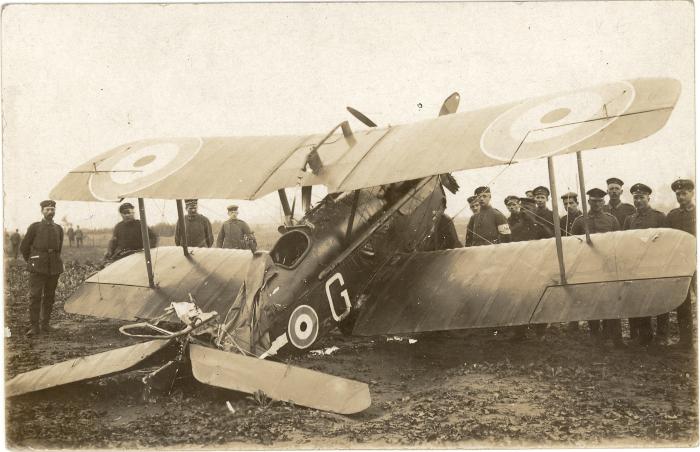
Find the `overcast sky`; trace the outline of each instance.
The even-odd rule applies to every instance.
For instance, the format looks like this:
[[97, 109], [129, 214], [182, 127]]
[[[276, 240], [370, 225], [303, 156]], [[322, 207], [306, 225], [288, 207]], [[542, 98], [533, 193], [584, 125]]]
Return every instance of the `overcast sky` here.
[[[689, 2], [646, 2], [379, 4], [95, 5], [13, 5], [3, 9], [2, 46], [3, 169], [5, 227], [23, 229], [40, 217], [38, 204], [67, 172], [92, 156], [126, 142], [153, 137], [323, 133], [349, 116], [344, 107], [351, 104], [381, 125], [411, 122], [436, 116], [445, 97], [455, 91], [461, 92], [461, 111], [628, 78], [659, 76], [674, 77], [682, 82], [682, 95], [666, 127], [650, 138], [620, 147], [584, 152], [587, 187], [601, 186], [610, 175], [624, 179], [627, 188], [636, 182], [645, 182], [655, 190], [651, 202], [673, 204], [670, 182], [679, 177], [694, 178], [693, 8]], [[546, 159], [522, 164], [456, 173], [463, 190], [448, 198], [448, 214], [458, 213], [475, 187], [491, 182], [495, 205], [505, 211], [502, 198], [548, 182]], [[119, 220], [116, 203], [59, 202], [57, 216], [87, 228], [109, 226]], [[242, 204], [241, 218], [254, 222], [279, 222], [279, 205], [275, 195]], [[559, 192], [577, 189], [575, 155], [555, 158]], [[174, 202], [148, 201], [149, 222], [175, 221]], [[202, 212], [213, 220], [224, 219], [227, 200], [202, 202]], [[353, 128], [363, 127], [351, 118]]]

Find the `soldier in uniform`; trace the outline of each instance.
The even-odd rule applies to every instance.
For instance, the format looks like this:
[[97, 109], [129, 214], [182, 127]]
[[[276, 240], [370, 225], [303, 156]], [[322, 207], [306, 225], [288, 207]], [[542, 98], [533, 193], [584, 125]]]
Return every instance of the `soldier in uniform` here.
[[471, 218], [468, 226], [465, 246], [478, 246], [502, 243], [507, 243], [511, 241], [511, 232], [506, 217], [498, 210], [490, 206], [491, 196], [489, 187], [478, 187], [475, 191], [475, 195], [479, 198], [480, 211]]
[[238, 205], [230, 205], [227, 209], [229, 217], [227, 221], [223, 223], [220, 231], [217, 237], [217, 248], [242, 249], [249, 249], [254, 252], [257, 248], [257, 244], [254, 236], [247, 223], [242, 220], [238, 219]]
[[569, 192], [561, 196], [564, 208], [567, 213], [560, 219], [560, 228], [563, 236], [570, 236], [573, 224], [576, 218], [577, 218], [583, 214], [579, 208], [578, 197], [577, 193]]
[[63, 264], [60, 256], [63, 242], [63, 230], [61, 226], [54, 223], [55, 210], [56, 202], [51, 200], [45, 200], [40, 203], [43, 219], [30, 225], [20, 246], [21, 253], [26, 262], [29, 273], [30, 297], [29, 313], [30, 329], [26, 332], [26, 336], [37, 336], [41, 331], [49, 333], [56, 330], [49, 325], [52, 310], [55, 299], [55, 292], [60, 274], [63, 272]]
[[530, 201], [527, 197], [524, 203], [518, 196], [510, 195], [505, 198], [504, 202], [510, 213], [508, 220], [509, 227], [511, 232], [511, 241], [515, 242], [522, 241], [535, 240], [543, 238], [543, 232], [541, 227], [534, 218], [534, 216], [531, 212], [535, 205], [530, 206], [527, 210], [521, 208], [521, 205], [526, 204]]
[[[637, 183], [632, 186], [630, 191], [633, 196], [634, 206], [636, 210], [634, 214], [627, 216], [623, 225], [623, 230], [655, 228], [667, 227], [666, 216], [661, 212], [650, 207], [649, 203], [652, 189], [646, 185], [641, 183]], [[650, 344], [653, 338], [652, 324], [651, 317], [629, 318], [630, 330], [630, 335], [632, 339], [636, 339], [641, 345], [646, 345]], [[668, 324], [666, 320], [666, 331], [657, 317], [657, 332], [660, 340], [665, 342], [667, 339], [667, 330]]]
[[[606, 192], [598, 188], [594, 188], [587, 191], [588, 201], [590, 208], [587, 220], [588, 227], [591, 234], [610, 232], [620, 230], [620, 225], [617, 219], [612, 215], [603, 211], [604, 203], [604, 199]], [[615, 345], [622, 345], [621, 326], [621, 322], [619, 319], [603, 320], [603, 332], [605, 336], [613, 341]], [[585, 233], [584, 217], [580, 216], [574, 220], [571, 230], [572, 235], [579, 235]], [[594, 320], [588, 322], [592, 337], [599, 337], [600, 329], [600, 321]]]
[[467, 198], [467, 202], [468, 201], [470, 209], [473, 214], [470, 218], [468, 223], [466, 236], [465, 243], [465, 247], [473, 246], [473, 238], [474, 240], [473, 230], [475, 217], [480, 211], [479, 197], [474, 195]]
[[[670, 211], [667, 217], [667, 223], [670, 228], [679, 229], [696, 236], [696, 211], [694, 203], [694, 184], [691, 180], [683, 179], [678, 179], [670, 186], [675, 193], [679, 207]], [[694, 273], [691, 284], [685, 301], [676, 309], [680, 338], [679, 346], [687, 348], [691, 348], [693, 343], [693, 313], [691, 301], [691, 291], [696, 289], [697, 277], [697, 273]]]
[[[120, 205], [119, 212], [123, 220], [116, 224], [114, 228], [112, 237], [108, 245], [108, 249], [105, 255], [105, 259], [109, 261], [115, 261], [143, 249], [143, 244], [140, 220], [134, 218], [134, 206], [128, 202]], [[150, 228], [148, 228], [150, 246], [155, 247], [157, 243], [157, 234]]]
[[534, 201], [534, 195], [532, 190], [527, 190], [525, 193], [525, 197], [529, 199], [533, 199]]
[[[208, 218], [198, 213], [198, 201], [195, 199], [185, 200], [187, 214], [184, 218], [185, 226], [187, 237], [187, 246], [196, 247], [211, 247], [214, 241], [211, 224]], [[180, 246], [182, 242], [182, 233], [180, 230], [180, 223], [177, 222], [175, 230], [175, 245]]]
[[608, 204], [604, 206], [604, 211], [611, 214], [616, 217], [620, 225], [624, 225], [626, 217], [635, 213], [635, 209], [633, 205], [622, 202], [620, 198], [623, 192], [622, 187], [624, 185], [623, 181], [615, 177], [607, 179], [607, 191], [609, 198]]
[[554, 228], [555, 221], [559, 221], [559, 219], [554, 217], [553, 212], [546, 206], [549, 199], [550, 193], [549, 189], [543, 186], [539, 186], [533, 189], [533, 193], [536, 204], [536, 208], [534, 213], [537, 220], [547, 234], [546, 238], [554, 237]]
[[72, 247], [75, 239], [75, 233], [72, 227], [72, 226], [67, 229], [66, 234], [68, 236], [69, 242], [69, 247]]
[[11, 235], [9, 239], [10, 241], [12, 250], [11, 250], [13, 258], [16, 260], [18, 256], [20, 246], [21, 238], [21, 237], [17, 228]]
[[84, 234], [79, 225], [77, 226], [76, 227], [75, 236], [76, 244], [77, 248], [80, 248], [83, 244]]

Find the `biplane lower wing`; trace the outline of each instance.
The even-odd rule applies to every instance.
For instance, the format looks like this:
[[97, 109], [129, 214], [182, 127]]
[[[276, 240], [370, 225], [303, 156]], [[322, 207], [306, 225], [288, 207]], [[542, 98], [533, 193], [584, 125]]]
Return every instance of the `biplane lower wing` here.
[[188, 301], [188, 294], [192, 294], [198, 306], [205, 312], [212, 311], [225, 314], [238, 292], [253, 256], [250, 251], [242, 250], [207, 248], [190, 248], [191, 254], [185, 258], [182, 248], [170, 246], [151, 249], [156, 288], [149, 287], [143, 253], [136, 253], [113, 263], [89, 278], [65, 304], [64, 309], [70, 313], [125, 320], [152, 319], [162, 315], [172, 301]]
[[263, 392], [272, 399], [292, 402], [298, 405], [345, 414], [357, 413], [369, 407], [371, 402], [368, 384], [290, 365], [236, 354], [191, 344], [190, 353], [193, 375], [200, 382], [219, 387], [248, 393]]
[[355, 324], [353, 334], [365, 335], [409, 333], [415, 332], [613, 318], [625, 318], [656, 315], [671, 311], [684, 301], [695, 269], [695, 237], [684, 232], [670, 229], [649, 229], [592, 235], [592, 245], [587, 244], [583, 236], [562, 238], [567, 284], [561, 286], [555, 240], [550, 239], [398, 256], [378, 281], [371, 300], [363, 309]]
[[5, 388], [5, 397], [10, 397], [72, 383], [110, 375], [120, 372], [130, 370], [167, 346], [170, 341], [164, 340], [154, 340], [92, 355], [77, 358], [41, 368], [18, 375], [7, 382]]

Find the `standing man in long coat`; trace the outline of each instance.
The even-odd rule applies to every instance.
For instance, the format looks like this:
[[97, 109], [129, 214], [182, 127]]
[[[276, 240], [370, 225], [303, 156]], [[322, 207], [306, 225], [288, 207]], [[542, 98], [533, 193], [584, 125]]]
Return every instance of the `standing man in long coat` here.
[[257, 248], [257, 243], [253, 233], [248, 225], [245, 221], [238, 219], [238, 205], [230, 205], [227, 209], [229, 217], [227, 221], [223, 223], [220, 231], [217, 237], [217, 248], [245, 249], [249, 249], [254, 252]]
[[[187, 238], [187, 246], [196, 247], [211, 247], [214, 241], [211, 224], [208, 218], [198, 213], [198, 201], [195, 199], [187, 199], [185, 202], [187, 213], [184, 219]], [[175, 245], [180, 246], [183, 241], [179, 222], [177, 222], [175, 230]]]
[[40, 203], [43, 219], [30, 225], [20, 246], [20, 250], [25, 261], [29, 272], [30, 299], [29, 312], [29, 319], [30, 327], [26, 334], [28, 336], [36, 336], [42, 331], [46, 333], [56, 331], [49, 324], [52, 311], [55, 300], [55, 292], [60, 274], [63, 272], [63, 264], [60, 256], [63, 242], [63, 228], [54, 222], [56, 202], [52, 200], [45, 200]]

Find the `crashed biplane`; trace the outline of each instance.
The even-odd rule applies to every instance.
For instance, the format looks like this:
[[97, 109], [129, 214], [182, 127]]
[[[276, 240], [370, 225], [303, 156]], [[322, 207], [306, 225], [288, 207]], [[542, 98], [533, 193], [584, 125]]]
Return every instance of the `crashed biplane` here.
[[[415, 123], [381, 128], [356, 110], [347, 109], [369, 128], [353, 131], [346, 120], [324, 135], [191, 138], [144, 140], [117, 147], [74, 169], [55, 188], [50, 196], [58, 200], [109, 201], [138, 197], [145, 241], [148, 245], [143, 198], [176, 199], [180, 227], [184, 229], [182, 198], [255, 199], [277, 190], [286, 218], [279, 238], [269, 252], [181, 247], [157, 247], [157, 260], [149, 248], [112, 264], [89, 278], [65, 304], [66, 312], [140, 322], [122, 327], [122, 332], [151, 341], [38, 369], [15, 377], [5, 387], [9, 396], [129, 370], [163, 355], [162, 360], [190, 366], [194, 377], [203, 383], [245, 392], [263, 391], [270, 397], [339, 413], [355, 413], [370, 406], [367, 384], [263, 359], [280, 353], [306, 351], [334, 327], [359, 336], [649, 316], [670, 312], [685, 299], [695, 267], [695, 237], [679, 230], [651, 229], [562, 238], [556, 223], [554, 239], [447, 250], [435, 249], [434, 232], [445, 206], [445, 191], [458, 189], [450, 172], [548, 158], [552, 197], [557, 200], [553, 158], [566, 153], [578, 153], [581, 193], [585, 193], [580, 151], [619, 145], [643, 139], [664, 127], [680, 95], [680, 82], [670, 78], [632, 79], [465, 113], [456, 113], [459, 97], [455, 92], [444, 103], [438, 118]], [[302, 216], [296, 220], [284, 189], [301, 186]], [[311, 207], [312, 185], [326, 185], [329, 195]], [[179, 318], [187, 326], [178, 332], [163, 328], [159, 322]]]

